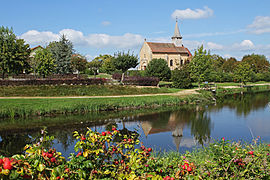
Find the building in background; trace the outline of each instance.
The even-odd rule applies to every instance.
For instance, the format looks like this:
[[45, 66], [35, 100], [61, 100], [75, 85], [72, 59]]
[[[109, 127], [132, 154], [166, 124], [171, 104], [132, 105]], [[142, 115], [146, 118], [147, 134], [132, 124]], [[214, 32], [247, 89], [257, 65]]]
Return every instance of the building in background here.
[[190, 61], [192, 56], [189, 50], [185, 47], [184, 46], [182, 42], [182, 37], [179, 30], [177, 19], [176, 22], [174, 35], [172, 38], [172, 43], [161, 43], [149, 42], [145, 41], [140, 51], [140, 64], [138, 69], [141, 70], [145, 70], [149, 62], [153, 59], [158, 59], [160, 58], [166, 60], [170, 69], [173, 70], [179, 68], [186, 63]]

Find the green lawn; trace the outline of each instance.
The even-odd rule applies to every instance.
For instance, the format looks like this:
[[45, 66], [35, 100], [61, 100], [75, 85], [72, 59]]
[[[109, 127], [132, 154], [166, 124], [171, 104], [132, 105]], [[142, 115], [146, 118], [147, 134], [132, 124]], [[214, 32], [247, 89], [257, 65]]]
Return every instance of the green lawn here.
[[[111, 79], [112, 77], [112, 75], [103, 73], [101, 73], [97, 75], [96, 76], [96, 78], [102, 78]], [[95, 76], [94, 75], [88, 75], [89, 78], [94, 78]]]

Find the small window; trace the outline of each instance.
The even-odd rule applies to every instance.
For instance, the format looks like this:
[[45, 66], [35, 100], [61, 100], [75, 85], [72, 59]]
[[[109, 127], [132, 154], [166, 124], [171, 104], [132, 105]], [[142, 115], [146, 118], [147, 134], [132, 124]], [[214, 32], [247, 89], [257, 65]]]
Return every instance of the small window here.
[[187, 60], [187, 64], [188, 63], [191, 61]]
[[170, 60], [170, 66], [173, 66], [173, 60]]
[[146, 66], [144, 66], [143, 70], [146, 70]]
[[183, 60], [181, 60], [180, 63], [181, 67], [183, 64]]

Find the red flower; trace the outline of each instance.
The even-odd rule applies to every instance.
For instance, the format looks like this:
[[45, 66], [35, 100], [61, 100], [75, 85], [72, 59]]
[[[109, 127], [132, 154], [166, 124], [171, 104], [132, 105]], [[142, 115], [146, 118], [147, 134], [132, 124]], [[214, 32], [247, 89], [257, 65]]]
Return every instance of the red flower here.
[[56, 160], [53, 156], [50, 160], [52, 163], [56, 162]]
[[115, 131], [117, 129], [114, 127], [113, 126], [112, 131]]
[[152, 148], [148, 148], [148, 152], [151, 152], [152, 150]]
[[249, 151], [248, 154], [253, 155], [255, 153], [253, 151]]
[[86, 140], [85, 136], [82, 136], [81, 139], [82, 141]]
[[187, 171], [190, 172], [192, 171], [192, 168], [191, 167], [187, 167]]
[[102, 136], [105, 136], [106, 134], [106, 132], [102, 132]]

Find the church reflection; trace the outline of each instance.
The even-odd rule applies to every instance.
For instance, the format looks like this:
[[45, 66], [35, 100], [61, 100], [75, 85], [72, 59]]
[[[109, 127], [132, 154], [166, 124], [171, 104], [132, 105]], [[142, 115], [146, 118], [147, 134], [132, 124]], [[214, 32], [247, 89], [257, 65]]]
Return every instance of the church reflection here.
[[[170, 112], [159, 114], [148, 116], [141, 117], [140, 125], [146, 138], [151, 135], [160, 133], [165, 132], [171, 132], [172, 140], [178, 152], [182, 142], [184, 147], [185, 146], [193, 147], [199, 144], [203, 146], [204, 144], [209, 142], [210, 138], [211, 130], [211, 122], [210, 118], [207, 114], [201, 107], [197, 107], [194, 109], [182, 109], [178, 111]], [[190, 128], [191, 132], [190, 132], [193, 138], [185, 137], [183, 131], [185, 127]]]

